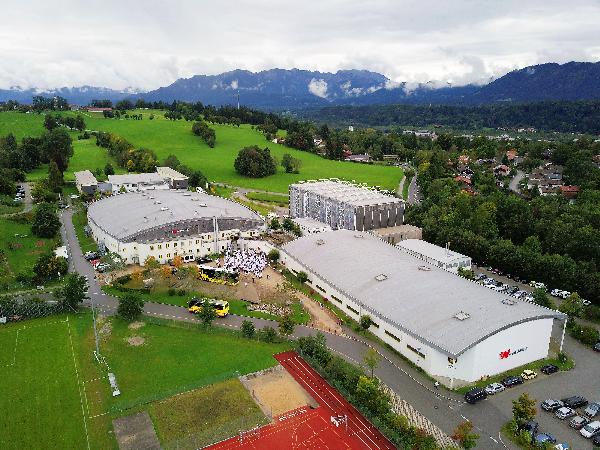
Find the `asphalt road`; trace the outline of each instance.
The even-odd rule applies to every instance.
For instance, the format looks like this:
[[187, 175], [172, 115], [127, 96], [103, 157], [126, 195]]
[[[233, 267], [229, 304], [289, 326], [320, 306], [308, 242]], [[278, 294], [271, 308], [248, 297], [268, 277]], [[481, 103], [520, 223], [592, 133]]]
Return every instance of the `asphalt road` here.
[[408, 193], [408, 199], [407, 199], [409, 204], [416, 204], [420, 203], [421, 199], [418, 186], [417, 183], [417, 177], [416, 175], [412, 177], [411, 182], [409, 186]]
[[[547, 398], [561, 398], [576, 394], [584, 395], [591, 401], [600, 401], [600, 359], [598, 355], [567, 336], [565, 340], [565, 350], [576, 360], [576, 366], [572, 371], [549, 376], [539, 375], [537, 379], [489, 398], [476, 405], [467, 405], [461, 395], [441, 389], [435, 389], [432, 382], [387, 349], [375, 346], [384, 357], [375, 372], [378, 377], [398, 394], [448, 434], [452, 433], [456, 425], [466, 420], [473, 422], [480, 436], [478, 448], [487, 449], [516, 448], [513, 444], [500, 437], [499, 430], [511, 417], [512, 400], [516, 399], [522, 392], [528, 392], [540, 402]], [[117, 299], [103, 293], [95, 278], [95, 272], [89, 263], [83, 258], [71, 220], [72, 209], [61, 211], [61, 233], [68, 250], [70, 269], [86, 276], [89, 282], [89, 307], [93, 303], [98, 310], [106, 314], [114, 314], [118, 303]], [[591, 448], [591, 442], [582, 438], [579, 433], [569, 428], [567, 422], [562, 422], [550, 414], [540, 411], [537, 419], [540, 423], [540, 430], [554, 434], [560, 441], [570, 442], [577, 450]], [[368, 345], [350, 330], [346, 329], [349, 338], [325, 333], [329, 348], [349, 360], [360, 363]], [[185, 308], [155, 303], [146, 303], [144, 314], [173, 320], [198, 321]], [[231, 315], [217, 321], [220, 325], [232, 328], [239, 328], [243, 320], [248, 318]], [[296, 326], [293, 338], [315, 334], [317, 330], [303, 326]], [[257, 328], [277, 325], [273, 321], [251, 318]]]

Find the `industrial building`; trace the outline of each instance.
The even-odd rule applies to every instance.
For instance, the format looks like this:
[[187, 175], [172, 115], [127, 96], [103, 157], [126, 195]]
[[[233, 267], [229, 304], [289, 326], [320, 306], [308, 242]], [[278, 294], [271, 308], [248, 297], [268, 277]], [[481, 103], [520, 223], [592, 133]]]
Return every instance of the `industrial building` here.
[[471, 270], [471, 258], [465, 255], [452, 251], [448, 248], [441, 247], [419, 239], [409, 239], [400, 241], [396, 244], [398, 248], [404, 252], [413, 256], [427, 263], [441, 268], [454, 273], [458, 273], [459, 268], [467, 270]]
[[282, 250], [280, 261], [293, 273], [306, 272], [310, 286], [355, 320], [367, 314], [372, 320], [371, 331], [385, 342], [428, 373], [449, 386], [463, 385], [547, 357], [555, 319], [566, 319], [561, 313], [533, 304], [511, 298], [481, 286], [408, 254], [369, 233], [344, 230], [305, 235], [285, 245]]
[[350, 183], [334, 180], [321, 180], [319, 181], [309, 181], [290, 185], [289, 191], [290, 205], [290, 214], [292, 218], [309, 218], [323, 223], [329, 226], [334, 230], [339, 229], [366, 231], [381, 228], [392, 227], [403, 224], [404, 200], [384, 194], [379, 191]]
[[142, 264], [152, 255], [159, 263], [167, 263], [176, 256], [180, 256], [186, 261], [191, 261], [198, 257], [223, 251], [234, 240], [241, 238], [256, 238], [265, 230], [264, 220], [257, 214], [243, 205], [218, 197], [202, 193], [174, 190], [158, 190], [154, 191], [132, 192], [113, 196], [92, 203], [88, 209], [88, 224], [96, 243], [117, 254], [128, 264]]
[[150, 190], [166, 190], [170, 188], [167, 180], [157, 173], [129, 173], [131, 174], [113, 175], [108, 175], [108, 181], [112, 184], [113, 192], [116, 194], [124, 192], [132, 192]]
[[166, 181], [171, 189], [188, 189], [188, 177], [173, 169], [170, 167], [166, 166], [164, 167], [156, 167], [156, 173]]
[[85, 170], [74, 173], [75, 181], [78, 192], [88, 195], [93, 195], [96, 191], [98, 187], [98, 181], [90, 170]]

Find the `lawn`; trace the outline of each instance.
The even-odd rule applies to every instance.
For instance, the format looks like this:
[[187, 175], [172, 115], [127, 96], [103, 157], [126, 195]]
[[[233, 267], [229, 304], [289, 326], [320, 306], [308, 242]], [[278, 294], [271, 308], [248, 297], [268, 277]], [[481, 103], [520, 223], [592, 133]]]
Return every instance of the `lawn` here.
[[[238, 333], [216, 327], [207, 330], [192, 324], [145, 319], [141, 328], [133, 329], [117, 318], [99, 318], [100, 348], [117, 380], [121, 393], [119, 397], [111, 397], [105, 367], [97, 363], [93, 356], [94, 342], [91, 314], [56, 316], [0, 326], [0, 376], [3, 382], [3, 394], [0, 399], [0, 449], [38, 448], [77, 449], [89, 448], [94, 449], [117, 448], [112, 432], [112, 419], [146, 409], [151, 412], [169, 440], [187, 417], [199, 417], [210, 403], [216, 421], [226, 429], [226, 410], [216, 413], [224, 401], [231, 401], [227, 410], [238, 404], [237, 412], [244, 413], [249, 426], [265, 418], [252, 407], [247, 397], [233, 385], [221, 383], [237, 376], [277, 365], [273, 354], [289, 349], [290, 343], [270, 344], [241, 338]], [[207, 401], [196, 411], [190, 410], [186, 417], [174, 417], [171, 408], [164, 405], [190, 405], [200, 397]], [[140, 346], [131, 346], [126, 340], [133, 336], [143, 337], [146, 341]], [[228, 400], [210, 396], [219, 394], [224, 387], [231, 395]], [[191, 390], [191, 398], [181, 396], [183, 403], [178, 402], [179, 397], [167, 398]], [[221, 382], [212, 390], [192, 390]]]
[[196, 449], [238, 434], [239, 430], [247, 430], [259, 425], [267, 424], [268, 420], [254, 401], [251, 396], [238, 379], [231, 379], [226, 381], [192, 391], [149, 405], [148, 410], [153, 422], [161, 444], [166, 448]]
[[83, 253], [90, 251], [95, 251], [99, 248], [97, 244], [92, 237], [87, 235], [84, 230], [84, 228], [87, 224], [87, 217], [86, 213], [80, 205], [75, 208], [77, 208], [72, 217], [72, 222], [75, 229], [76, 235], [80, 246]]
[[[263, 135], [248, 124], [237, 127], [229, 125], [213, 125], [217, 138], [216, 146], [211, 149], [198, 137], [191, 132], [192, 122], [164, 120], [163, 112], [145, 110], [136, 112], [145, 116], [142, 121], [107, 119], [98, 114], [82, 113], [88, 129], [115, 132], [139, 147], [147, 147], [155, 151], [160, 161], [173, 154], [189, 167], [203, 171], [210, 181], [218, 181], [237, 186], [286, 193], [290, 184], [300, 180], [335, 177], [363, 182], [395, 191], [403, 173], [399, 168], [374, 165], [364, 165], [324, 159], [317, 155], [292, 149], [266, 141]], [[273, 154], [279, 161], [286, 152], [301, 160], [302, 164], [299, 174], [287, 174], [280, 166], [276, 175], [261, 179], [254, 179], [241, 176], [234, 171], [233, 164], [239, 150], [247, 145], [257, 145], [270, 148]], [[19, 141], [23, 136], [40, 136], [43, 132], [43, 115], [2, 112], [0, 116], [0, 136], [13, 132]], [[75, 133], [71, 133], [74, 140], [74, 154], [65, 179], [72, 179], [72, 172], [77, 170], [103, 168], [109, 158], [100, 154], [93, 138], [88, 141], [78, 141]], [[28, 178], [34, 180], [46, 176], [46, 167], [40, 167], [30, 174]], [[155, 120], [149, 120], [150, 113], [155, 115]], [[63, 112], [67, 115], [77, 113]]]
[[51, 317], [25, 322], [5, 325], [0, 330], [0, 346], [3, 350], [0, 359], [0, 378], [3, 384], [3, 392], [0, 398], [0, 449], [46, 448], [67, 449], [83, 449], [88, 448], [87, 438], [89, 423], [83, 415], [84, 401], [80, 389], [81, 375], [75, 365], [75, 354], [71, 345], [72, 325], [65, 321], [65, 317]]
[[271, 194], [263, 192], [248, 192], [245, 196], [251, 200], [254, 200], [262, 202], [273, 203], [279, 206], [286, 207], [289, 205], [289, 197], [286, 195]]
[[18, 223], [12, 220], [0, 217], [0, 235], [2, 238], [0, 241], [0, 249], [4, 256], [0, 262], [0, 282], [10, 289], [17, 289], [22, 287], [15, 284], [14, 278], [17, 273], [27, 273], [31, 274], [33, 266], [40, 255], [51, 250], [53, 246], [52, 240], [39, 238], [32, 235], [31, 230], [31, 225], [27, 223]]

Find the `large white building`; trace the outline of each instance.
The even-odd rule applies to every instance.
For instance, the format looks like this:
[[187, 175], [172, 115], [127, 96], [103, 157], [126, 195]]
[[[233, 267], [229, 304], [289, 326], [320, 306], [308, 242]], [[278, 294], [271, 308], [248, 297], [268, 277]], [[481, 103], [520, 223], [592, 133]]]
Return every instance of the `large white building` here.
[[240, 238], [257, 238], [265, 228], [264, 220], [257, 214], [243, 205], [218, 197], [206, 194], [179, 190], [155, 190], [157, 191], [131, 192], [106, 198], [93, 203], [88, 208], [88, 224], [95, 240], [109, 251], [120, 255], [127, 264], [143, 264], [150, 255], [161, 263], [166, 263], [179, 255], [186, 261], [191, 261], [200, 256], [223, 251], [234, 240]]
[[419, 239], [407, 239], [396, 243], [397, 247], [406, 253], [422, 260], [429, 264], [434, 265], [450, 272], [457, 273], [459, 268], [467, 270], [471, 270], [471, 258], [465, 255], [452, 251], [447, 248], [441, 247]]
[[565, 319], [561, 313], [500, 294], [412, 256], [368, 233], [343, 230], [308, 235], [284, 245], [280, 261], [294, 273], [307, 272], [310, 286], [354, 319], [359, 321], [362, 315], [369, 315], [373, 322], [370, 330], [380, 338], [415, 364], [448, 385], [465, 384], [547, 357], [555, 318]]
[[150, 190], [166, 190], [170, 188], [168, 181], [159, 174], [157, 173], [128, 173], [130, 174], [112, 175], [108, 175], [108, 180], [112, 185], [113, 193], [117, 194], [123, 191], [132, 192]]
[[404, 200], [384, 194], [377, 190], [364, 187], [347, 182], [332, 180], [321, 180], [319, 181], [309, 181], [290, 185], [289, 189], [290, 207], [290, 214], [292, 218], [308, 218], [319, 221], [329, 226], [333, 229], [344, 229], [365, 231], [381, 228], [392, 227], [403, 224]]

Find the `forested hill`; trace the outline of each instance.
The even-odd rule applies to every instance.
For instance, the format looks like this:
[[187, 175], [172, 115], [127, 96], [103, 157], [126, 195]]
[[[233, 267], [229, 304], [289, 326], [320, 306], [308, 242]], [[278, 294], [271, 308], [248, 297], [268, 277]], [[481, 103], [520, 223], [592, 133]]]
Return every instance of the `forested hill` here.
[[333, 125], [389, 126], [396, 125], [422, 127], [438, 125], [464, 130], [475, 130], [483, 128], [500, 128], [534, 127], [539, 130], [548, 131], [572, 132], [600, 134], [600, 101], [582, 101], [576, 102], [558, 101], [514, 104], [510, 103], [476, 106], [434, 105], [430, 106], [414, 105], [337, 106], [306, 110], [301, 113], [303, 118]]

